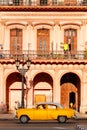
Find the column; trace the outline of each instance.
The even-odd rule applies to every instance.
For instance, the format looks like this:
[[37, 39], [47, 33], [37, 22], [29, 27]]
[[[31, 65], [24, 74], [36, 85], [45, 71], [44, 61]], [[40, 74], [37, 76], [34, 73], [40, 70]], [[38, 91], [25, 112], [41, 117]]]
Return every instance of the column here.
[[84, 45], [86, 41], [86, 34], [87, 36], [86, 31], [86, 21], [84, 21], [86, 20], [82, 21], [82, 31], [81, 29], [82, 33], [81, 33], [83, 37], [82, 37]]
[[3, 24], [0, 20], [0, 44], [3, 44], [4, 42], [5, 29], [4, 28], [4, 22]]
[[53, 84], [53, 101], [56, 102], [60, 103], [60, 79], [57, 77], [59, 77], [58, 74], [58, 69], [57, 68], [53, 71], [55, 71], [54, 77], [53, 81], [54, 79]]
[[84, 112], [87, 111], [87, 98], [86, 100], [87, 94], [87, 69], [83, 69], [82, 76], [81, 89], [81, 99], [80, 112], [86, 113]]
[[33, 82], [32, 78], [31, 73], [32, 70], [30, 69], [27, 73], [26, 77], [28, 78], [26, 80], [27, 84], [26, 82], [27, 88], [27, 107], [32, 106], [33, 102]]
[[4, 71], [3, 73], [4, 70], [2, 66], [0, 66], [0, 76], [1, 74], [0, 79], [0, 104], [1, 102], [5, 103], [5, 97], [6, 95], [5, 94], [6, 90], [5, 83], [3, 79], [4, 79]]
[[60, 32], [58, 24], [56, 24], [54, 28], [54, 40], [55, 44], [54, 49], [57, 53], [57, 50], [59, 50], [60, 40]]
[[27, 36], [28, 40], [27, 38], [28, 42], [28, 46], [30, 50], [36, 50], [37, 44], [36, 45], [37, 41], [37, 34], [36, 36], [37, 30], [32, 23], [29, 23], [27, 29]]

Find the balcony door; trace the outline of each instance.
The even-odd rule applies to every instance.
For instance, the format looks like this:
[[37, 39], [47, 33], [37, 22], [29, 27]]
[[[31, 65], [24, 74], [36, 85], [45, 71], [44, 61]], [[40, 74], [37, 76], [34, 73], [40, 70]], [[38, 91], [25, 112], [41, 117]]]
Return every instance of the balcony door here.
[[37, 32], [37, 50], [42, 53], [48, 53], [49, 51], [49, 29], [38, 29]]
[[15, 29], [11, 29], [10, 32], [10, 53], [13, 54], [21, 54], [22, 52], [22, 29], [14, 28]]
[[65, 29], [64, 32], [64, 43], [68, 43], [69, 45], [69, 51], [72, 53], [70, 54], [75, 54], [77, 50], [77, 30], [75, 29], [70, 29], [72, 28], [68, 29]]

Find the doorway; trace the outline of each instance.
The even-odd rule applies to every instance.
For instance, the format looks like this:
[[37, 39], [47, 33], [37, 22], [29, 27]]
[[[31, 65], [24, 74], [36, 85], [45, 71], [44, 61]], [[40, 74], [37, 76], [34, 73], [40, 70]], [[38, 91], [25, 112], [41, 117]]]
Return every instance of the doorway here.
[[70, 54], [74, 55], [76, 53], [77, 49], [77, 30], [76, 29], [68, 28], [70, 29], [65, 29], [64, 32], [64, 43], [68, 43], [69, 47], [69, 50]]
[[70, 103], [73, 103], [74, 107], [77, 111], [79, 111], [80, 103], [80, 97], [81, 99], [80, 94], [80, 87], [81, 83], [80, 82], [80, 78], [78, 77], [79, 76], [74, 73], [70, 72], [65, 74], [64, 74], [61, 79], [60, 83], [61, 87], [61, 104], [65, 107], [70, 107]]
[[38, 52], [40, 52], [42, 54], [48, 53], [49, 51], [49, 45], [50, 47], [49, 42], [49, 29], [48, 29], [42, 28], [44, 29], [38, 29], [37, 32], [37, 48]]
[[74, 108], [75, 110], [76, 99], [75, 92], [70, 92], [69, 95], [69, 103], [70, 107]]
[[16, 28], [12, 29], [10, 31], [10, 53], [13, 54], [21, 54], [22, 52], [22, 29]]

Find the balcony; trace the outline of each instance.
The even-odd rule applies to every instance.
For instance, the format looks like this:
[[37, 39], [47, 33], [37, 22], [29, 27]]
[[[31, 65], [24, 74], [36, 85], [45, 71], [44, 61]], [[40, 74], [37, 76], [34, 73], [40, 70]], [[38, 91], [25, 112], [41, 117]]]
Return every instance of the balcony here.
[[50, 52], [43, 51], [39, 50], [41, 51], [30, 50], [30, 51], [27, 50], [21, 51], [17, 53], [12, 53], [14, 54], [10, 53], [11, 52], [7, 50], [3, 50], [0, 55], [0, 59], [4, 60], [8, 60], [13, 59], [13, 60], [17, 58], [17, 57], [21, 59], [22, 55], [24, 55], [25, 60], [28, 56], [30, 58], [28, 59], [35, 60], [51, 60], [49, 59], [54, 60], [62, 60], [66, 59], [73, 60], [73, 59], [80, 60], [86, 60], [87, 58], [87, 51], [78, 51], [72, 52], [68, 51], [67, 53], [64, 53], [64, 51], [48, 51]]
[[0, 0], [0, 11], [68, 11], [66, 10], [71, 11], [87, 11], [87, 1], [85, 0], [40, 0], [38, 3], [38, 0], [26, 0], [25, 2], [22, 0]]

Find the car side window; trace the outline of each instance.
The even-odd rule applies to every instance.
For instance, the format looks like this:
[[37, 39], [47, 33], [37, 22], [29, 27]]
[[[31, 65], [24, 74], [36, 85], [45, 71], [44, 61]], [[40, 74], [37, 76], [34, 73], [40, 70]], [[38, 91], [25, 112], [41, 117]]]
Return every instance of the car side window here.
[[49, 104], [48, 107], [48, 109], [57, 109], [57, 107], [58, 106], [54, 105]]
[[37, 108], [39, 109], [43, 109], [43, 106], [42, 105], [38, 105]]
[[37, 106], [37, 109], [47, 109], [48, 107], [48, 105], [46, 104], [41, 104]]
[[46, 105], [43, 105], [43, 108], [46, 109], [48, 108], [48, 105], [44, 104]]

